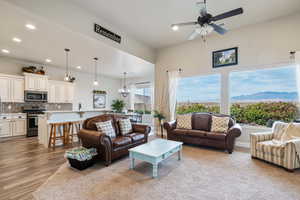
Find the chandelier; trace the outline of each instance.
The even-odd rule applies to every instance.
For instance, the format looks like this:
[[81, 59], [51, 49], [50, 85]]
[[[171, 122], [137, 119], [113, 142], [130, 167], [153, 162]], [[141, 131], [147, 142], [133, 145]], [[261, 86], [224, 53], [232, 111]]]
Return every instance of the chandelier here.
[[120, 90], [119, 88], [119, 92], [124, 98], [127, 97], [130, 93], [130, 91], [127, 87], [126, 82], [126, 78], [127, 72], [122, 73], [124, 74], [123, 83], [124, 84], [122, 88]]
[[97, 74], [97, 69], [98, 65], [97, 67], [98, 62], [98, 58], [96, 57], [94, 58], [94, 62], [95, 66], [94, 64], [95, 69], [94, 67], [95, 70], [94, 75], [95, 75], [93, 84], [96, 86], [100, 83], [98, 83]]

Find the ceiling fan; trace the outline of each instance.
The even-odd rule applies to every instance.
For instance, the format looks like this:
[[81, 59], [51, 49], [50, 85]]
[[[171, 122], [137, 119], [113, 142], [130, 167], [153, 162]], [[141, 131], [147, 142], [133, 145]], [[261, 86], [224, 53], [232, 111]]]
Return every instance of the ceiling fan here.
[[206, 4], [206, 0], [203, 1], [205, 2], [198, 2], [196, 6], [200, 6], [200, 15], [197, 19], [197, 20], [198, 21], [173, 24], [172, 23], [171, 27], [174, 31], [178, 31], [179, 27], [192, 25], [196, 26], [195, 30], [192, 32], [188, 38], [188, 40], [192, 40], [195, 39], [199, 34], [205, 42], [206, 35], [207, 35], [213, 31], [214, 31], [222, 35], [224, 35], [227, 31], [226, 29], [222, 27], [225, 24], [216, 25], [214, 22], [227, 18], [244, 13], [242, 8], [238, 8], [215, 16], [213, 16], [207, 12]]

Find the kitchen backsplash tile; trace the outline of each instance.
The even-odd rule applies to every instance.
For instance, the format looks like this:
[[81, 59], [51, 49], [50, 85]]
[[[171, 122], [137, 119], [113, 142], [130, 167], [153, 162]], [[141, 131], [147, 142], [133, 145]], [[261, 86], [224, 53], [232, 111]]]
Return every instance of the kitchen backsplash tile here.
[[27, 103], [29, 102], [23, 103], [8, 103], [4, 102], [2, 108], [3, 106], [3, 113], [18, 113], [22, 112], [23, 107], [26, 106], [34, 106], [45, 107], [47, 111], [58, 110], [72, 110], [72, 104], [70, 103], [56, 103]]

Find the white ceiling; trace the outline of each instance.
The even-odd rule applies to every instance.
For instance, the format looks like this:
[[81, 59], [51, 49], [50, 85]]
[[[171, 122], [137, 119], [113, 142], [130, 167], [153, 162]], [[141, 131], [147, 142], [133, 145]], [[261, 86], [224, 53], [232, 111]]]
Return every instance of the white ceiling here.
[[[98, 16], [113, 24], [139, 40], [155, 48], [159, 48], [179, 43], [186, 41], [187, 36], [192, 32], [193, 27], [186, 27], [177, 32], [173, 32], [170, 28], [170, 24], [196, 20], [199, 12], [196, 8], [195, 3], [203, 0], [132, 0], [128, 1], [120, 0], [91, 0], [87, 1], [77, 0], [73, 0], [83, 8], [89, 10]], [[259, 23], [295, 13], [300, 11], [300, 0], [207, 0], [208, 12], [214, 15], [240, 7], [244, 8], [244, 14], [242, 15], [223, 20], [227, 29], [232, 29], [251, 24]]]
[[[0, 56], [6, 56], [25, 60], [31, 62], [44, 63], [47, 58], [51, 59], [52, 61], [50, 65], [61, 67], [65, 67], [65, 55], [64, 48], [71, 48], [70, 57], [70, 64], [74, 70], [76, 66], [81, 66], [83, 71], [93, 73], [94, 71], [93, 57], [99, 57], [99, 67], [98, 72], [107, 76], [118, 78], [122, 77], [124, 71], [128, 72], [128, 77], [139, 77], [150, 76], [154, 74], [154, 65], [137, 57], [131, 55], [106, 45], [99, 41], [92, 38], [72, 31], [62, 26], [33, 15], [29, 14], [10, 5], [6, 4], [1, 4], [0, 9], [0, 22], [1, 26], [0, 37], [0, 49], [7, 49], [11, 52], [8, 56], [0, 52]], [[34, 31], [28, 31], [25, 27], [25, 23], [34, 23], [38, 28]], [[22, 39], [22, 42], [18, 44], [12, 41], [12, 37], [17, 37]]]

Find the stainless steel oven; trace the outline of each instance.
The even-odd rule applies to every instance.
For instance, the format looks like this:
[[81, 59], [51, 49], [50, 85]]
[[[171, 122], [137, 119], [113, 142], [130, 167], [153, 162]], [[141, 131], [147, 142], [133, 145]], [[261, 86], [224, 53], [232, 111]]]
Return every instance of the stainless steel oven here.
[[32, 107], [27, 107], [23, 108], [23, 112], [26, 113], [27, 113], [27, 137], [37, 136], [38, 134], [38, 117], [40, 114], [44, 114], [45, 108], [44, 108], [37, 106], [30, 106]]
[[48, 96], [47, 92], [33, 91], [25, 91], [24, 98], [25, 102], [47, 102], [48, 100]]

